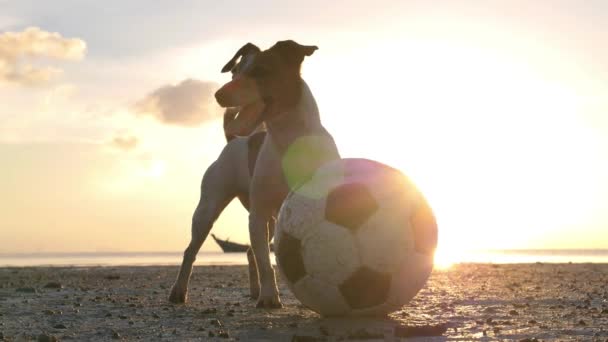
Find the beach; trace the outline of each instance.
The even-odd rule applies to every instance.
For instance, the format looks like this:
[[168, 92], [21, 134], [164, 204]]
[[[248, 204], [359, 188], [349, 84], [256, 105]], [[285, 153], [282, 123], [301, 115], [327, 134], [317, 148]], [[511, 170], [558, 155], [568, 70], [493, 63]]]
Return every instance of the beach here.
[[474, 340], [490, 341], [497, 340], [534, 341], [539, 340], [608, 341], [608, 264], [532, 264], [456, 264], [449, 268], [435, 270], [426, 285], [412, 301], [397, 312], [383, 318], [323, 318], [299, 304], [279, 278], [280, 290], [284, 308], [276, 310], [255, 309], [255, 302], [248, 298], [248, 279], [246, 266], [196, 266], [191, 280], [189, 302], [184, 305], [172, 305], [166, 300], [178, 270], [178, 266], [36, 267], [0, 267], [0, 340], [12, 341], [35, 340], [64, 340], [87, 341], [115, 340], [218, 341], [232, 340], [249, 341], [338, 341], [342, 340], [397, 341], [410, 337], [413, 341]]

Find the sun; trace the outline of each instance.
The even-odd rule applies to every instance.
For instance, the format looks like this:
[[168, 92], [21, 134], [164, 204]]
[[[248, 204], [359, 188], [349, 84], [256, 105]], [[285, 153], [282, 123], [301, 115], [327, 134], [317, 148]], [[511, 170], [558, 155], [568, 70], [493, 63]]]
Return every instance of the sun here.
[[457, 252], [451, 251], [444, 248], [439, 247], [435, 252], [434, 259], [434, 267], [437, 269], [447, 269], [456, 263], [462, 260], [461, 259]]

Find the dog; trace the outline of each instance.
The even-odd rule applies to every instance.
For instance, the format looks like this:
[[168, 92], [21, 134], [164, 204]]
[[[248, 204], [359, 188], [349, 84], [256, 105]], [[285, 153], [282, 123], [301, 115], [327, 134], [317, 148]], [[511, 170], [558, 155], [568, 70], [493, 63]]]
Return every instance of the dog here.
[[[266, 308], [277, 308], [282, 307], [278, 291], [275, 274], [270, 261], [269, 252], [269, 227], [273, 225], [280, 207], [290, 190], [310, 178], [319, 167], [329, 161], [341, 158], [333, 138], [321, 123], [317, 106], [310, 90], [300, 75], [301, 65], [305, 57], [312, 55], [318, 47], [301, 45], [291, 40], [278, 42], [269, 49], [256, 53], [251, 61], [234, 78], [219, 89], [214, 96], [221, 107], [241, 107], [238, 115], [226, 128], [226, 134], [241, 136], [259, 124], [264, 123], [267, 132], [260, 149], [254, 169], [249, 190], [249, 228], [251, 247], [258, 272], [259, 286], [259, 295], [256, 306]], [[221, 71], [226, 72], [233, 68], [239, 56], [234, 56]]]
[[[236, 120], [240, 111], [238, 107], [231, 107], [226, 109], [223, 119], [224, 132], [227, 143], [215, 162], [211, 164], [204, 174], [201, 184], [200, 199], [193, 215], [191, 229], [191, 241], [184, 252], [183, 259], [177, 278], [170, 292], [169, 301], [176, 304], [185, 303], [187, 299], [189, 279], [192, 273], [192, 266], [201, 247], [217, 219], [226, 206], [236, 197], [241, 203], [245, 209], [249, 210], [249, 186], [259, 151], [266, 135], [262, 121], [243, 125], [243, 120]], [[223, 68], [222, 72], [231, 71], [233, 80], [251, 64], [254, 56], [262, 50], [249, 42], [238, 50], [229, 64]], [[257, 267], [251, 247], [247, 252], [250, 286], [250, 296], [256, 300], [259, 296], [259, 284]], [[270, 239], [274, 230], [274, 220], [269, 223]]]

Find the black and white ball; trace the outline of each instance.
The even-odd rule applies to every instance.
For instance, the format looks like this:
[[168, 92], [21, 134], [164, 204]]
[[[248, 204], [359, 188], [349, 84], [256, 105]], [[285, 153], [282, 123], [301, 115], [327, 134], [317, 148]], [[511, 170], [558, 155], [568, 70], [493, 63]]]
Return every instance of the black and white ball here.
[[306, 306], [323, 315], [382, 315], [397, 310], [413, 298], [424, 285], [432, 271], [434, 253], [437, 243], [437, 226], [432, 210], [423, 196], [409, 179], [397, 170], [377, 162], [364, 159], [343, 159], [323, 165], [310, 180], [292, 191], [284, 201], [279, 214], [275, 236], [275, 247], [277, 264], [293, 293]]

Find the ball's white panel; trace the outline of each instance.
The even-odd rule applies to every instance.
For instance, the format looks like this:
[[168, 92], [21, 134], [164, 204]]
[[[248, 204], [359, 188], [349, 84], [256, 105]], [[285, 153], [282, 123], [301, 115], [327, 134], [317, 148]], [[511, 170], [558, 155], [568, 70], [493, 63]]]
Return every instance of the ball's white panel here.
[[339, 160], [331, 161], [326, 163], [317, 170], [312, 180], [316, 184], [318, 184], [318, 187], [322, 187], [328, 189], [333, 188], [335, 185], [343, 183], [345, 176], [347, 171], [345, 167], [344, 158]]
[[360, 160], [358, 159], [342, 159], [340, 160], [332, 161], [325, 164], [317, 170], [312, 179], [297, 190], [301, 194], [309, 197], [312, 196], [319, 196], [326, 197], [330, 191], [340, 185], [344, 184], [357, 177], [357, 170], [353, 169], [353, 160]]
[[292, 290], [296, 296], [304, 305], [317, 312], [323, 315], [328, 316], [343, 315], [348, 313], [350, 309], [340, 293], [337, 287], [309, 275], [304, 278], [293, 285]]
[[316, 179], [316, 174], [310, 180], [298, 186], [292, 190], [292, 192], [306, 198], [313, 199], [324, 199], [327, 195], [329, 188], [325, 183], [321, 182], [321, 179]]
[[279, 212], [275, 234], [275, 239], [280, 235], [279, 231], [283, 230], [294, 237], [301, 239], [306, 235], [306, 232], [314, 228], [320, 221], [324, 220], [325, 204], [325, 197], [316, 199], [301, 195], [301, 194], [292, 192], [284, 202]]
[[356, 238], [362, 264], [380, 272], [387, 272], [392, 273], [399, 269], [400, 265], [414, 250], [414, 238], [409, 219], [407, 210], [402, 209], [393, 202], [386, 200], [380, 203], [380, 207], [376, 213], [365, 223], [360, 227], [356, 234]]
[[407, 304], [422, 288], [428, 279], [433, 269], [433, 257], [419, 253], [411, 253], [403, 262], [399, 270], [393, 274], [390, 293], [389, 294], [388, 302], [400, 306]]
[[414, 198], [417, 192], [415, 185], [400, 171], [396, 169], [381, 163], [365, 159], [342, 159], [342, 166], [344, 169], [345, 178], [352, 182], [359, 182], [367, 185], [372, 195], [380, 202], [387, 197], [398, 197], [402, 198], [402, 204], [407, 204], [409, 200]]
[[337, 286], [350, 276], [360, 265], [358, 252], [353, 235], [350, 231], [342, 227], [327, 221], [323, 221], [308, 234], [302, 241], [302, 254], [305, 267], [308, 274], [328, 283]]
[[378, 203], [389, 202], [396, 208], [401, 211], [411, 213], [419, 198], [418, 191], [414, 185], [401, 174], [394, 170], [386, 170], [386, 172], [379, 173], [373, 176], [365, 178], [365, 183], [368, 187], [372, 196], [376, 199]]

